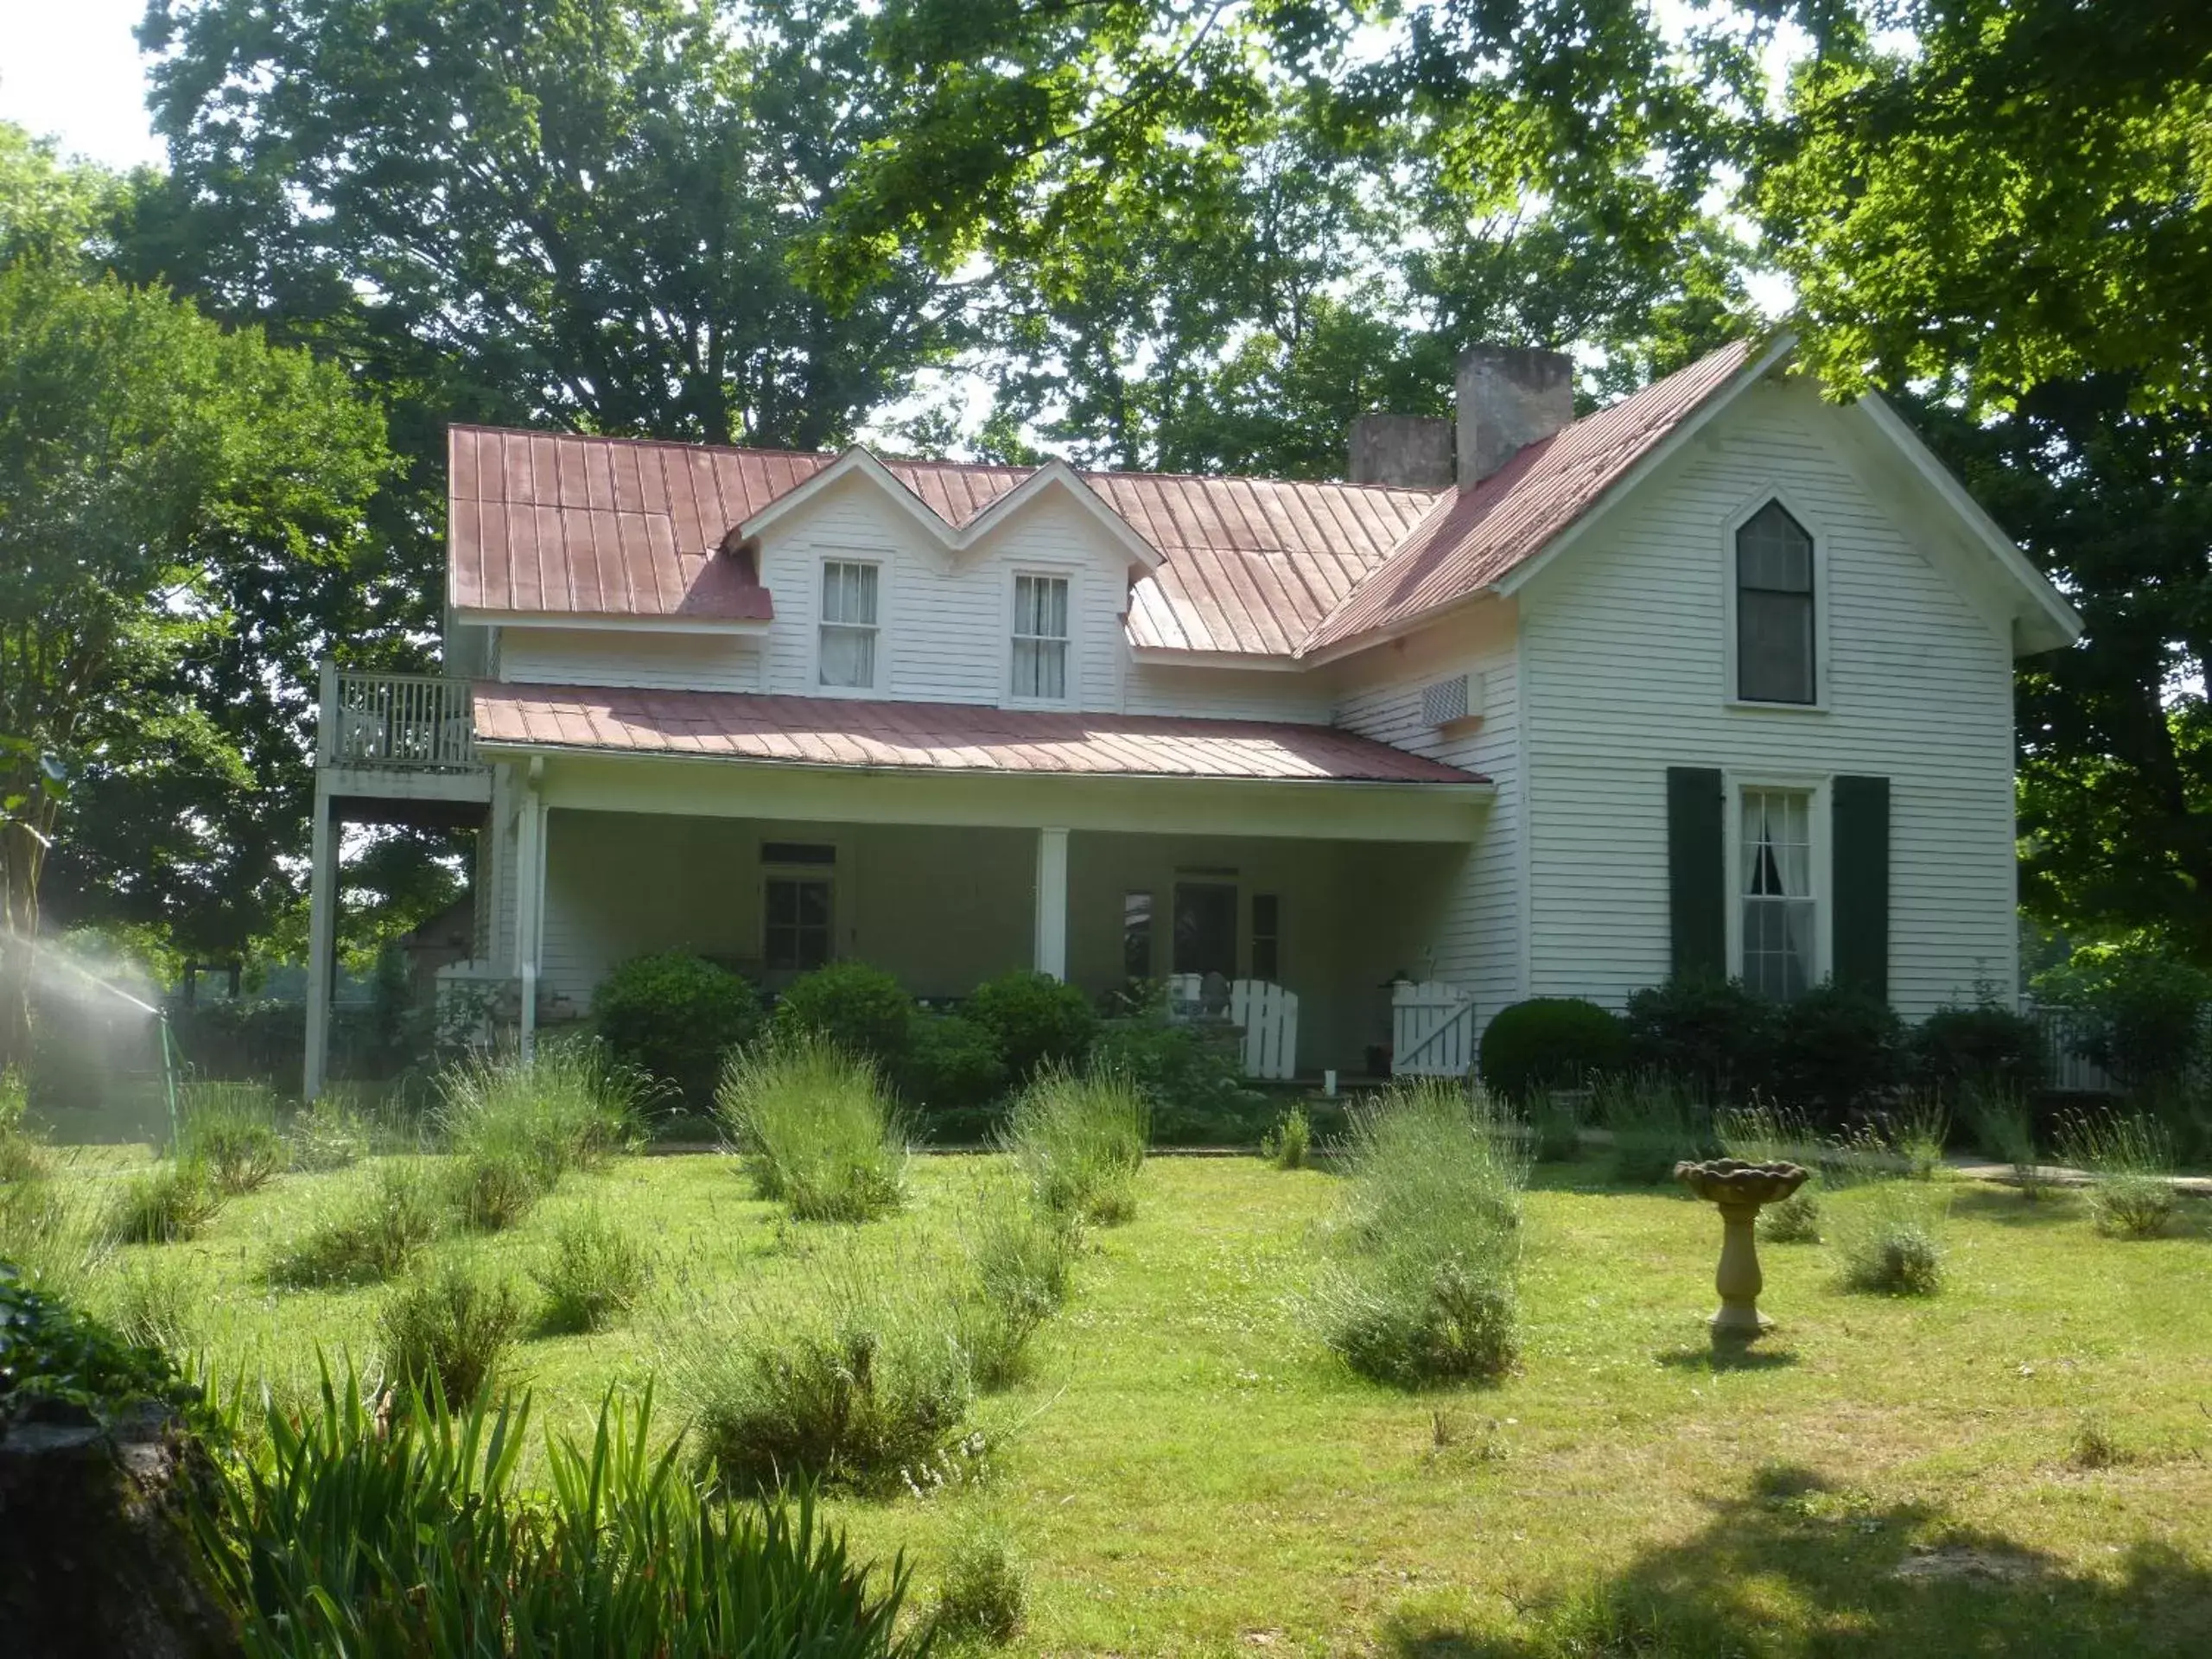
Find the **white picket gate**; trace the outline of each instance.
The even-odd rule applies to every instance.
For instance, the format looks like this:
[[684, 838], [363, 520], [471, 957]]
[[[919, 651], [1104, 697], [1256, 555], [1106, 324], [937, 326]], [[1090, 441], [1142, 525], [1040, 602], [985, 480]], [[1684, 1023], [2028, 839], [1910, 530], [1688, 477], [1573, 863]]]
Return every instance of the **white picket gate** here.
[[1211, 1014], [1224, 1018], [1242, 1030], [1241, 1064], [1246, 1076], [1265, 1079], [1290, 1079], [1296, 1076], [1299, 1000], [1296, 995], [1270, 982], [1236, 980], [1226, 985], [1226, 1001], [1209, 1008], [1202, 976], [1181, 974], [1167, 980], [1167, 1006], [1170, 1019], [1188, 1020]]
[[1475, 1059], [1475, 1005], [1471, 994], [1442, 982], [1400, 982], [1393, 988], [1391, 1068], [1394, 1075], [1465, 1077], [1471, 1071]]

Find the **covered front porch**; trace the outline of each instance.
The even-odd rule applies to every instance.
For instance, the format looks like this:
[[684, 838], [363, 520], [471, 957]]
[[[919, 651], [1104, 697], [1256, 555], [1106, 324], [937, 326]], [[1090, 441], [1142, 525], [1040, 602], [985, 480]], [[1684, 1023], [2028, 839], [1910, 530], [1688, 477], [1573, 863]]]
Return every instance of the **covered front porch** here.
[[[1133, 981], [1194, 976], [1279, 984], [1298, 999], [1294, 1070], [1365, 1072], [1389, 1041], [1391, 978], [1422, 973], [1426, 925], [1471, 849], [1465, 841], [1378, 841], [1335, 837], [685, 815], [553, 805], [546, 810], [538, 1007], [549, 1020], [587, 1012], [594, 987], [624, 960], [648, 952], [681, 949], [723, 963], [771, 992], [829, 959], [863, 960], [893, 973], [917, 997], [951, 1001], [1010, 968], [1035, 967], [1101, 996]], [[561, 798], [558, 770], [548, 768], [546, 793]]]
[[[1271, 1074], [1370, 1071], [1392, 1041], [1392, 981], [1427, 978], [1444, 899], [1478, 850], [1494, 791], [1484, 779], [1328, 727], [931, 703], [481, 683], [470, 687], [466, 758], [435, 754], [485, 806], [477, 868], [477, 955], [439, 970], [440, 983], [531, 1045], [540, 1025], [586, 1017], [598, 982], [632, 956], [681, 949], [723, 962], [772, 993], [828, 960], [864, 960], [892, 972], [917, 997], [951, 1001], [1009, 969], [1033, 968], [1102, 996], [1135, 980], [1174, 980], [1215, 1000], [1231, 984], [1249, 1011], [1262, 986], [1297, 998], [1296, 1041], [1270, 1052]], [[340, 795], [352, 758], [341, 747], [321, 757], [315, 910], [318, 975], [311, 975], [308, 1093], [319, 1087]], [[386, 794], [419, 791], [423, 761], [396, 740], [377, 748], [374, 779]], [[327, 733], [346, 731], [344, 687], [326, 698]], [[381, 730], [443, 732], [454, 722], [402, 721], [387, 713]]]

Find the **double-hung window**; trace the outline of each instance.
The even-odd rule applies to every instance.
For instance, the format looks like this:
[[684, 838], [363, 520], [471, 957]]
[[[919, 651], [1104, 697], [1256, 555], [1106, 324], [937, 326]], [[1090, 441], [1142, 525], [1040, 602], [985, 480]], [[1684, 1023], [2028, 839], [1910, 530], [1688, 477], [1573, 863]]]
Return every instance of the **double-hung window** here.
[[1017, 699], [1059, 702], [1066, 700], [1070, 585], [1066, 577], [1020, 575], [1015, 579], [1012, 647], [1011, 694]]
[[1741, 952], [1742, 978], [1751, 992], [1775, 1001], [1788, 1001], [1803, 994], [1816, 979], [1817, 920], [1812, 838], [1813, 796], [1803, 791], [1748, 788], [1741, 791], [1740, 855]]
[[880, 569], [875, 563], [831, 560], [824, 563], [818, 648], [818, 683], [825, 687], [868, 689], [876, 685]]
[[1735, 538], [1737, 696], [1745, 702], [1812, 704], [1817, 702], [1815, 561], [1813, 538], [1778, 502], [1770, 500], [1738, 529]]

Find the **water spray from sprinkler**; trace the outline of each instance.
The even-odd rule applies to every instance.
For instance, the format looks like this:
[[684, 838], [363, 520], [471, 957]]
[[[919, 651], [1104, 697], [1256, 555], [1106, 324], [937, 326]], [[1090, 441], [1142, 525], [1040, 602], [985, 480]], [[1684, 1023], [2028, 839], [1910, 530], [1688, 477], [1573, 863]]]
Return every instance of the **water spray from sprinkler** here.
[[153, 1017], [157, 1025], [161, 1052], [165, 1098], [172, 1146], [177, 1144], [179, 1134], [176, 1077], [176, 1048], [167, 1010], [141, 998], [111, 981], [99, 976], [64, 954], [56, 953], [10, 928], [8, 933], [35, 957], [57, 964], [89, 986], [105, 992], [144, 1014]]

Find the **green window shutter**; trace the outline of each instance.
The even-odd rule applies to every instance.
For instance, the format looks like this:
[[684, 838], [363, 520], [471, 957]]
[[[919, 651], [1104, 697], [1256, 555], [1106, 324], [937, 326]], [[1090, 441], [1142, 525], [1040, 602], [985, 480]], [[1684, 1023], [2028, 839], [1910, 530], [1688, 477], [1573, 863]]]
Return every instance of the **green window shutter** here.
[[1719, 769], [1671, 766], [1668, 771], [1668, 831], [1672, 970], [1676, 978], [1724, 978], [1726, 975], [1726, 876], [1725, 859], [1725, 783]]
[[1833, 880], [1833, 979], [1836, 983], [1888, 1001], [1890, 877], [1890, 780], [1885, 777], [1839, 775], [1832, 785]]

